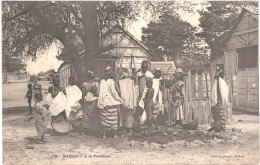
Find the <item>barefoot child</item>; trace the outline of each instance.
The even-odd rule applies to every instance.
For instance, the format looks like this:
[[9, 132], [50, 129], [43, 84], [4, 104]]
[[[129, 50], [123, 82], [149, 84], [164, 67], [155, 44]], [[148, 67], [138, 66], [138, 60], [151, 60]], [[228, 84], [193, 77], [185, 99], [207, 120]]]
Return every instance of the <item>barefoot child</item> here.
[[44, 136], [46, 127], [46, 121], [45, 123], [46, 115], [46, 110], [42, 104], [41, 102], [42, 100], [42, 96], [38, 95], [37, 95], [35, 99], [36, 99], [35, 107], [36, 107], [35, 121], [35, 125], [38, 135], [38, 137], [39, 143], [43, 143], [44, 140]]
[[147, 116], [148, 125], [148, 129], [150, 129], [152, 126], [152, 122], [154, 122], [156, 126], [156, 129], [158, 129], [158, 125], [156, 121], [153, 116], [154, 105], [153, 100], [154, 93], [154, 89], [152, 88], [153, 84], [153, 79], [151, 78], [147, 78], [146, 83], [146, 87], [148, 88], [146, 94], [145, 93], [144, 104], [144, 108], [146, 112]]
[[28, 90], [25, 97], [26, 98], [28, 99], [29, 107], [29, 111], [28, 115], [32, 115], [32, 106], [31, 108], [32, 94], [33, 90], [32, 89], [32, 84], [28, 84]]

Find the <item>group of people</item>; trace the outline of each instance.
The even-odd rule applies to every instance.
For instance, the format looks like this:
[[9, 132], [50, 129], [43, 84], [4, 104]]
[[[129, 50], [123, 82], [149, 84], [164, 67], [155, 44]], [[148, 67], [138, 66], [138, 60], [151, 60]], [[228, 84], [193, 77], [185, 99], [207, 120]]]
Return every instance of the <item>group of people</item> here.
[[[95, 75], [93, 71], [88, 71], [86, 75], [86, 81], [81, 85], [76, 85], [75, 81], [71, 76], [69, 79], [69, 86], [65, 89], [60, 86], [60, 80], [58, 72], [53, 75], [53, 84], [50, 88], [46, 98], [47, 104], [41, 105], [42, 98], [41, 87], [34, 85], [36, 105], [36, 115], [35, 124], [38, 134], [38, 139], [42, 142], [44, 139], [44, 131], [46, 127], [45, 118], [49, 112], [52, 122], [59, 120], [69, 120], [71, 115], [75, 118], [80, 120], [81, 133], [98, 132], [102, 132], [103, 139], [107, 137], [107, 132], [112, 130], [114, 138], [117, 138], [119, 129], [131, 133], [135, 122], [138, 129], [142, 123], [148, 125], [148, 129], [152, 129], [154, 123], [155, 129], [159, 129], [156, 119], [160, 111], [164, 110], [162, 98], [163, 88], [160, 68], [156, 68], [153, 74], [148, 70], [148, 61], [143, 61], [140, 69], [131, 77], [127, 71], [122, 72], [119, 79], [115, 79], [115, 74], [110, 66], [106, 67], [103, 78], [99, 82], [95, 80]], [[181, 124], [184, 118], [183, 111], [183, 87], [184, 83], [183, 78], [183, 73], [181, 68], [177, 68], [175, 75], [175, 83], [170, 87], [171, 99], [175, 114], [176, 120], [174, 125]], [[222, 89], [226, 87], [223, 81], [222, 72], [219, 72], [216, 76], [214, 88], [216, 87], [216, 93], [212, 93], [217, 97], [212, 97], [213, 107], [212, 107], [214, 123], [220, 122], [222, 130], [225, 130], [225, 123], [222, 102], [226, 103], [226, 99], [222, 95], [224, 94]], [[32, 89], [32, 85], [29, 84], [26, 96], [29, 103], [29, 114], [32, 113], [31, 107]], [[50, 110], [47, 114], [45, 110]]]

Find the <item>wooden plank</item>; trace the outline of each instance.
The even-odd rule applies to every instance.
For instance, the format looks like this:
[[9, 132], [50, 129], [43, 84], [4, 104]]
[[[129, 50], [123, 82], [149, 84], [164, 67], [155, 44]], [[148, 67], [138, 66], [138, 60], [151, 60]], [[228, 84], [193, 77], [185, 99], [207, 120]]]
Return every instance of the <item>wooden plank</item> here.
[[237, 80], [238, 76], [236, 75], [233, 76], [237, 78], [234, 80], [234, 81], [236, 85], [235, 88], [236, 93], [237, 91], [236, 96], [236, 105], [238, 105], [238, 98], [237, 100], [238, 96], [238, 84], [237, 86], [238, 78]]
[[247, 99], [247, 95], [245, 94], [240, 94], [239, 93], [238, 98], [239, 100], [243, 99], [241, 100], [246, 100]]
[[[247, 95], [246, 103], [247, 108], [248, 106], [249, 96], [248, 95], [249, 83], [247, 78], [247, 92], [246, 95], [247, 93], [246, 97]], [[247, 73], [247, 77], [249, 74], [248, 68], [246, 68], [246, 69]]]
[[206, 105], [207, 119], [207, 124], [212, 122], [210, 121], [212, 120], [211, 117], [211, 111], [210, 102], [207, 98]]
[[230, 124], [232, 119], [232, 113], [231, 109], [232, 111], [231, 106], [230, 100], [228, 103], [227, 112], [227, 119], [226, 123]]
[[198, 103], [197, 110], [199, 122], [199, 124], [203, 124], [203, 115], [202, 106], [201, 99], [200, 99], [196, 102]]
[[259, 94], [258, 89], [249, 89], [248, 91], [249, 95], [258, 95]]
[[188, 106], [188, 110], [187, 119], [190, 120], [189, 116], [191, 115], [193, 111], [192, 112], [193, 105], [193, 101], [192, 97], [193, 99], [192, 86], [191, 88], [192, 84], [192, 78], [191, 71], [189, 71], [188, 74], [188, 80], [187, 78], [188, 84], [188, 102], [189, 102]]
[[[256, 71], [250, 70], [252, 71], [248, 71], [248, 76], [251, 77], [258, 77], [258, 71]], [[256, 60], [257, 60], [257, 59], [256, 58]]]
[[254, 18], [250, 15], [249, 14], [248, 21], [249, 23], [253, 22], [257, 22], [255, 18]]
[[251, 83], [257, 83], [258, 81], [258, 76], [254, 76], [252, 77], [248, 77], [248, 78], [249, 83], [253, 82]]
[[229, 44], [228, 49], [233, 48], [231, 49], [238, 48], [245, 47], [245, 44], [241, 42], [239, 43], [233, 43]]
[[198, 87], [199, 84], [198, 79], [198, 75], [199, 74], [195, 73], [195, 97], [198, 98], [199, 96], [198, 89], [199, 91], [199, 85]]
[[246, 70], [238, 70], [238, 74], [239, 78], [241, 76], [247, 76]]
[[195, 99], [193, 99], [193, 106], [194, 106], [192, 114], [191, 112], [189, 116], [189, 121], [193, 120], [192, 119], [192, 118], [197, 119], [199, 119], [198, 108], [198, 101]]
[[189, 107], [189, 83], [188, 76], [189, 75], [185, 76], [185, 97], [186, 95], [185, 100], [185, 113], [184, 117], [186, 121], [188, 121]]
[[240, 89], [246, 89], [247, 87], [247, 83], [245, 82], [241, 83], [243, 82], [238, 82], [237, 87]]
[[248, 68], [248, 71], [257, 71], [258, 73], [258, 68], [256, 67], [252, 68]]
[[206, 73], [207, 85], [208, 97], [212, 96], [211, 95], [211, 81], [210, 74], [208, 73]]
[[255, 22], [250, 22], [249, 24], [249, 28], [254, 28], [258, 26], [258, 25], [257, 21], [253, 21]]
[[204, 73], [202, 73], [202, 97], [205, 98], [207, 97], [207, 87], [206, 76], [205, 78], [206, 74]]
[[184, 100], [183, 107], [183, 111], [184, 119], [185, 121], [186, 107], [186, 76], [184, 76], [184, 80], [183, 91]]
[[190, 93], [193, 94], [191, 96], [192, 98], [195, 97], [195, 88], [194, 90], [195, 86], [195, 76], [193, 75], [191, 75], [191, 81], [190, 86], [191, 84], [191, 89]]
[[245, 76], [238, 76], [238, 82], [247, 82], [247, 77]]
[[208, 113], [207, 104], [207, 100], [202, 100], [203, 112], [204, 120], [204, 124], [207, 124], [208, 122]]
[[202, 99], [203, 95], [203, 89], [202, 80], [202, 76], [200, 75], [198, 75], [198, 98], [201, 99]]
[[239, 88], [237, 92], [238, 95], [246, 95], [247, 91], [247, 89], [243, 88]]
[[258, 95], [256, 94], [257, 95], [252, 94], [247, 97], [249, 97], [248, 100], [250, 101], [254, 101], [258, 100]]
[[259, 108], [258, 107], [259, 102], [257, 101], [249, 101], [249, 107], [255, 108]]
[[239, 99], [238, 104], [238, 106], [246, 106], [247, 103], [245, 99]]
[[251, 89], [258, 89], [258, 83], [254, 83], [250, 82], [248, 84], [248, 88]]

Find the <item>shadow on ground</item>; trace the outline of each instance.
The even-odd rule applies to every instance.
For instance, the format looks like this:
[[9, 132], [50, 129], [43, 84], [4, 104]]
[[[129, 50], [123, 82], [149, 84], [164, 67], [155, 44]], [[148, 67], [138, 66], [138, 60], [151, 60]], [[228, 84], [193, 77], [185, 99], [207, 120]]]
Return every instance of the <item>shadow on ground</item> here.
[[3, 115], [4, 114], [19, 113], [23, 113], [28, 112], [28, 106], [23, 106], [21, 107], [12, 107], [2, 108]]

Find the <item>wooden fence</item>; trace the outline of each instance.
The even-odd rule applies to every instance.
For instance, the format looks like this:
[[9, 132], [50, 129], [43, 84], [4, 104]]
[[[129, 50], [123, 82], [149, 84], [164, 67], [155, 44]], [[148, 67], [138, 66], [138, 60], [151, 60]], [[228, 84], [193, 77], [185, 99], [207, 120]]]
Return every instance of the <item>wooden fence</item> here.
[[[195, 73], [193, 76], [190, 71], [188, 74], [184, 76], [184, 107], [183, 105], [184, 111], [184, 121], [191, 121], [198, 118], [199, 124], [207, 124], [212, 122], [212, 118], [210, 100], [209, 100], [211, 92], [211, 88], [213, 84], [210, 73], [205, 72], [200, 74]], [[168, 122], [171, 126], [175, 121], [175, 114], [173, 108], [170, 103], [171, 102], [171, 98], [168, 89], [165, 89], [164, 93], [164, 97], [163, 101], [168, 113]], [[230, 123], [232, 115], [232, 113], [228, 113], [231, 111], [230, 102], [229, 105], [225, 110], [225, 114], [227, 118], [227, 123]], [[163, 77], [167, 76], [169, 77], [173, 77], [173, 75], [165, 75], [164, 73]], [[165, 96], [168, 95], [168, 97]]]
[[[184, 95], [184, 121], [186, 122], [191, 121], [198, 118], [199, 124], [208, 124], [212, 122], [212, 118], [210, 101], [209, 99], [211, 94], [211, 90], [213, 83], [211, 79], [212, 79], [212, 75], [210, 73], [206, 72], [199, 74], [196, 73], [192, 75], [190, 71], [189, 73], [184, 75], [184, 87], [183, 91]], [[175, 116], [174, 109], [171, 104], [171, 95], [169, 91], [169, 89], [165, 88], [163, 92], [163, 103], [165, 107], [167, 112], [168, 124], [171, 125], [176, 122], [175, 121]], [[231, 122], [232, 114], [232, 109], [230, 101], [227, 109], [225, 109], [226, 122], [229, 123]], [[162, 73], [162, 78], [165, 79], [174, 79], [174, 74], [170, 74]], [[120, 79], [120, 73], [124, 70], [121, 68], [117, 68], [116, 75], [115, 73], [115, 78], [116, 80]], [[230, 95], [230, 100], [232, 100], [232, 95]], [[228, 91], [232, 94], [232, 90]], [[228, 88], [231, 89], [231, 87]]]

